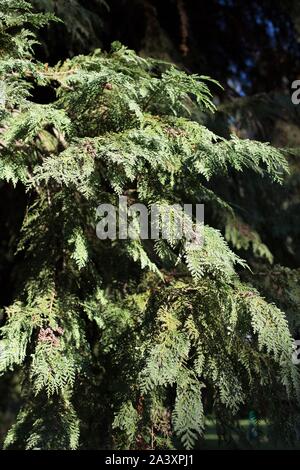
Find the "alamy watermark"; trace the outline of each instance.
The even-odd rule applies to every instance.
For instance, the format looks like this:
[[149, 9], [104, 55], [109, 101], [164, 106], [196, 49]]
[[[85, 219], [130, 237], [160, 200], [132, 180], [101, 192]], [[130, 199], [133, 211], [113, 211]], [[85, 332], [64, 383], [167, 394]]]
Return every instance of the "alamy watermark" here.
[[6, 92], [5, 85], [4, 81], [0, 80], [0, 107], [5, 107], [6, 99]]
[[138, 239], [145, 240], [150, 239], [154, 240], [163, 239], [173, 242], [183, 240], [198, 247], [203, 246], [204, 238], [203, 232], [204, 226], [204, 204], [175, 204], [171, 205], [165, 204], [151, 204], [149, 208], [145, 205], [140, 203], [136, 203], [129, 206], [127, 196], [120, 196], [118, 208], [111, 204], [101, 204], [97, 209], [97, 215], [101, 220], [97, 223], [96, 230], [97, 237], [102, 240], [108, 239], [113, 240], [118, 239], [123, 240], [127, 239], [138, 240]]
[[292, 360], [293, 364], [297, 365], [300, 364], [300, 340], [294, 340], [294, 351], [292, 355]]
[[296, 80], [294, 80], [291, 85], [292, 90], [294, 90], [291, 96], [291, 100], [294, 105], [298, 105], [300, 102], [300, 80], [298, 79]]

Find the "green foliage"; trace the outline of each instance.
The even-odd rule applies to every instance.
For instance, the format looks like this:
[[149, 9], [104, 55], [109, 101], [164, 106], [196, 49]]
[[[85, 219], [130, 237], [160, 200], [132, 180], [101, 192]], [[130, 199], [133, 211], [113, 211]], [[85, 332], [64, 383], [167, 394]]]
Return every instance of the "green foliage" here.
[[[24, 378], [23, 405], [6, 439], [5, 448], [85, 449], [92, 432], [89, 427], [90, 414], [102, 407], [103, 445], [128, 448], [144, 447], [191, 448], [200, 446], [207, 413], [213, 410], [219, 423], [226, 428], [248, 401], [272, 421], [275, 413], [271, 405], [274, 395], [295, 405], [300, 396], [298, 371], [291, 361], [293, 343], [285, 315], [275, 304], [266, 302], [252, 286], [242, 283], [236, 273], [247, 265], [228, 245], [220, 231], [214, 226], [204, 226], [204, 245], [196, 248], [183, 239], [176, 242], [172, 237], [154, 242], [147, 240], [98, 240], [96, 236], [96, 209], [101, 202], [117, 204], [119, 195], [127, 195], [130, 203], [141, 202], [147, 205], [205, 202], [227, 219], [226, 238], [236, 248], [251, 249], [271, 260], [271, 254], [254, 231], [249, 237], [235, 233], [233, 208], [209, 189], [209, 183], [215, 176], [250, 170], [280, 183], [288, 169], [283, 152], [268, 145], [232, 136], [228, 141], [188, 117], [196, 108], [207, 113], [215, 109], [208, 86], [210, 79], [196, 75], [189, 75], [166, 63], [138, 57], [135, 53], [115, 42], [110, 53], [97, 50], [91, 55], [76, 57], [54, 67], [45, 67], [31, 59], [31, 35], [20, 33], [13, 37], [7, 28], [13, 23], [18, 29], [24, 24], [43, 25], [47, 18], [32, 13], [27, 2], [2, 2], [6, 50], [0, 61], [0, 73], [9, 88], [1, 123], [1, 179], [23, 185], [28, 194], [28, 205], [18, 240], [18, 264], [20, 279], [14, 300], [7, 310], [0, 341], [0, 371], [21, 370]], [[29, 78], [32, 86], [56, 87], [57, 98], [49, 104], [34, 103], [30, 95]], [[92, 411], [88, 412], [81, 398], [86, 392]], [[291, 413], [285, 419], [288, 427], [293, 418]]]
[[136, 430], [139, 420], [139, 416], [137, 411], [133, 406], [131, 402], [128, 402], [123, 404], [120, 410], [113, 423], [113, 428], [117, 428], [121, 430], [125, 435], [125, 445], [131, 447], [135, 445]]
[[[1, 13], [0, 17], [1, 25], [1, 34], [0, 38], [1, 44], [1, 54], [2, 58], [7, 55], [11, 57], [20, 58], [31, 58], [32, 47], [36, 42], [35, 35], [24, 27], [27, 23], [34, 27], [40, 27], [47, 24], [50, 19], [54, 19], [54, 16], [50, 14], [40, 14], [32, 12], [32, 8], [28, 2], [24, 0], [1, 0], [0, 5]], [[12, 35], [10, 30], [14, 29], [18, 30], [17, 34]]]

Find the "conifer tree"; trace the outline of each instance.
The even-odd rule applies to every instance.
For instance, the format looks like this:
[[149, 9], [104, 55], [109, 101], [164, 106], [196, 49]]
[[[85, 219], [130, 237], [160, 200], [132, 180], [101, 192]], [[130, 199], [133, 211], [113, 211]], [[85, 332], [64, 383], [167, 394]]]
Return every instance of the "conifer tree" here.
[[[98, 50], [87, 56], [77, 56], [53, 67], [35, 62], [32, 50], [35, 40], [31, 28], [45, 25], [50, 18], [33, 12], [27, 1], [1, 0], [1, 45], [0, 72], [5, 91], [5, 104], [1, 110], [1, 179], [14, 186], [22, 185], [26, 191], [28, 203], [18, 241], [16, 260], [18, 279], [15, 299], [5, 310], [5, 321], [1, 328], [0, 355], [1, 381], [12, 371], [22, 382], [22, 406], [5, 440], [4, 449], [165, 448], [200, 448], [207, 414], [214, 412], [221, 438], [230, 439], [240, 411], [248, 404], [271, 423], [274, 434], [281, 432], [290, 440], [293, 435], [300, 395], [298, 370], [292, 361], [293, 343], [285, 313], [272, 303], [268, 303], [253, 286], [242, 282], [237, 271], [247, 269], [245, 262], [231, 249], [217, 227], [205, 225], [203, 248], [194, 249], [184, 240], [99, 240], [96, 235], [96, 210], [100, 203], [118, 204], [119, 195], [126, 195], [131, 203], [140, 202], [149, 207], [153, 204], [203, 203], [232, 226], [240, 222], [230, 205], [209, 189], [209, 182], [216, 175], [226, 175], [246, 169], [280, 183], [288, 169], [284, 151], [256, 141], [220, 137], [190, 118], [196, 112], [210, 113], [215, 110], [209, 87], [215, 81], [198, 75], [189, 75], [170, 64], [140, 57], [120, 44], [114, 43], [109, 53]], [[236, 248], [252, 246], [258, 255], [270, 256], [256, 232], [237, 233], [232, 230], [227, 236]], [[36, 86], [54, 89], [57, 97], [50, 103], [41, 104], [32, 99]]]

